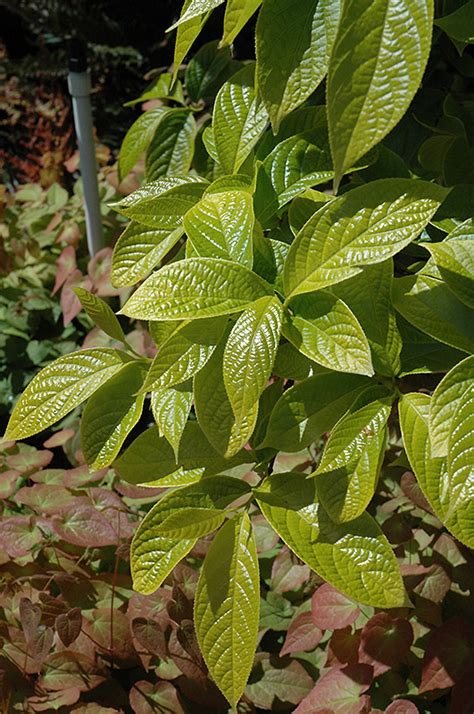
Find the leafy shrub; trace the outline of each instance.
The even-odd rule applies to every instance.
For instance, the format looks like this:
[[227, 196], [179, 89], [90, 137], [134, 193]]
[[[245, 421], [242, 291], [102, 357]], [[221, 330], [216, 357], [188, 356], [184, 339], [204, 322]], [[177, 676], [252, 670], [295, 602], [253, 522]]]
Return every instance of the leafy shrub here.
[[[187, 64], [183, 86], [165, 73], [149, 90], [181, 106], [158, 106], [142, 115], [127, 133], [119, 160], [124, 176], [145, 151], [146, 184], [116, 204], [116, 211], [132, 220], [114, 247], [111, 278], [118, 288], [139, 285], [120, 313], [147, 321], [158, 352], [153, 360], [140, 359], [128, 346], [117, 318], [101, 299], [82, 290], [78, 297], [103, 332], [123, 342], [123, 350], [89, 349], [57, 359], [30, 383], [12, 414], [6, 438], [25, 438], [54, 423], [88, 399], [81, 421], [81, 450], [93, 470], [114, 466], [122, 479], [133, 485], [169, 489], [139, 524], [130, 549], [133, 586], [143, 596], [158, 591], [180, 561], [191, 557], [198, 541], [216, 531], [199, 573], [194, 602], [195, 635], [210, 675], [234, 708], [245, 691], [258, 708], [277, 708], [283, 697], [293, 696], [285, 679], [298, 663], [254, 653], [267, 616], [294, 618], [282, 652], [314, 650], [306, 668], [330, 666], [311, 691], [293, 692], [298, 712], [414, 711], [413, 696], [424, 712], [452, 686], [451, 712], [472, 711], [472, 634], [464, 618], [470, 585], [463, 580], [474, 539], [472, 503], [473, 305], [473, 227], [468, 215], [472, 184], [460, 185], [453, 166], [470, 145], [465, 129], [473, 110], [458, 94], [462, 121], [447, 101], [439, 106], [433, 127], [414, 135], [417, 145], [400, 148], [413, 119], [409, 107], [425, 102], [417, 92], [430, 54], [433, 16], [432, 2], [409, 0], [395, 7], [386, 0], [366, 5], [334, 2], [296, 4], [287, 0], [264, 0], [256, 24], [256, 63], [236, 64], [227, 45], [260, 3], [227, 2], [222, 43], [206, 44]], [[285, 577], [285, 569], [309, 567], [328, 584], [316, 590], [311, 613], [290, 610], [291, 599], [273, 591], [258, 608], [266, 572], [265, 551], [258, 557], [255, 533], [266, 521], [286, 545], [273, 577]], [[220, 1], [187, 0], [177, 26], [175, 74], [210, 10]], [[451, 48], [439, 59], [446, 41], [462, 51], [469, 38], [458, 12], [443, 19], [428, 77], [451, 58]], [[131, 431], [147, 416], [148, 396], [156, 426], [148, 427], [120, 452]], [[466, 71], [457, 64], [447, 74], [452, 92], [464, 86]], [[442, 134], [439, 153], [428, 166], [426, 141]], [[453, 588], [443, 614], [458, 616], [441, 624], [437, 606]], [[325, 650], [322, 632], [338, 623]], [[411, 701], [389, 703], [406, 694]]]

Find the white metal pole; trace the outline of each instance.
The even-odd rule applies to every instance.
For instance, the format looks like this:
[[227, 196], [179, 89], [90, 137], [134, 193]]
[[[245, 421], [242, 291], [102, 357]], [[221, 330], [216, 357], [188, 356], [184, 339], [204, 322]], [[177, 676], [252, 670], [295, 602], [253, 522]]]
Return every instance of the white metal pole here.
[[88, 250], [90, 255], [94, 256], [103, 246], [102, 223], [97, 176], [97, 171], [90, 93], [91, 87], [90, 76], [87, 70], [84, 49], [77, 43], [73, 43], [70, 61], [70, 70], [68, 76], [68, 86], [72, 99], [74, 121], [80, 158], [80, 169], [83, 185]]

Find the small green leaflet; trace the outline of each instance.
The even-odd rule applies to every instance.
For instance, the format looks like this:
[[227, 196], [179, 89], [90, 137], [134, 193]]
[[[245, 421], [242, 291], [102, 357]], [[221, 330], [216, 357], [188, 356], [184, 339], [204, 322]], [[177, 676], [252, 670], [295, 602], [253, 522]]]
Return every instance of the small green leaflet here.
[[269, 113], [274, 133], [278, 131], [282, 119], [306, 100], [315, 90], [326, 74], [329, 56], [336, 33], [339, 16], [340, 4], [339, 0], [264, 0], [257, 22], [256, 33], [257, 81], [258, 91]]
[[298, 452], [319, 438], [322, 434], [331, 430], [336, 423], [351, 406], [361, 391], [371, 384], [369, 378], [348, 374], [328, 373], [311, 377], [285, 391], [277, 403], [271, 414], [265, 438], [261, 447], [273, 447], [286, 452]]
[[194, 379], [194, 387], [195, 409], [199, 424], [210, 443], [223, 456], [230, 457], [238, 453], [248, 441], [254, 430], [257, 418], [259, 405], [257, 401], [241, 422], [237, 423], [229, 400], [224, 382], [223, 369], [223, 359], [226, 342], [225, 338], [220, 343], [207, 363], [196, 375]]
[[184, 228], [180, 225], [174, 229], [158, 229], [147, 227], [139, 223], [132, 221], [121, 235], [114, 247], [112, 262], [111, 280], [114, 286], [119, 287], [132, 286], [148, 275], [157, 264], [161, 261], [180, 239], [184, 232]]
[[246, 191], [235, 191], [230, 190], [220, 193], [208, 193], [184, 216], [184, 229], [198, 256], [220, 258], [236, 261], [248, 268], [252, 268], [253, 256], [253, 244], [252, 240], [254, 224], [254, 218], [252, 196]]
[[233, 708], [237, 706], [250, 674], [257, 644], [259, 620], [260, 587], [258, 562], [255, 540], [248, 515], [244, 513], [228, 521], [216, 535], [202, 567], [196, 593], [194, 608], [194, 618], [198, 642], [212, 677]]
[[396, 125], [407, 109], [421, 81], [430, 51], [433, 16], [433, 0], [375, 0], [362, 6], [359, 0], [346, 0], [342, 6], [341, 16], [329, 64], [327, 84], [327, 106], [330, 137], [337, 184], [345, 170], [376, 144]]
[[121, 179], [127, 176], [149, 144], [159, 123], [167, 111], [166, 107], [160, 106], [143, 113], [132, 125], [127, 132], [121, 145], [118, 160], [119, 174]]
[[221, 42], [221, 46], [232, 44], [234, 40], [257, 9], [261, 4], [262, 0], [227, 0], [224, 19], [224, 23], [223, 36]]
[[140, 319], [157, 320], [196, 319], [229, 314], [243, 310], [259, 298], [272, 293], [270, 286], [257, 275], [242, 265], [225, 260], [199, 257], [183, 260], [167, 265], [149, 277], [137, 290], [128, 301], [121, 312], [128, 316]]
[[384, 261], [398, 252], [418, 236], [447, 195], [447, 190], [427, 182], [408, 179], [381, 179], [353, 189], [320, 209], [301, 229], [290, 249], [284, 271], [284, 281], [288, 297], [301, 293], [311, 292], [338, 283], [359, 273], [364, 266]]
[[227, 341], [224, 353], [223, 372], [224, 382], [238, 427], [257, 402], [270, 376], [279, 342], [283, 310], [281, 302], [274, 296], [261, 298], [248, 307], [240, 316], [232, 329]]
[[372, 376], [374, 373], [372, 365], [369, 344], [363, 330], [355, 316], [346, 304], [326, 291], [321, 291], [312, 294], [300, 295], [290, 301], [289, 306], [291, 313], [286, 312], [283, 327], [283, 335], [306, 356], [324, 367], [338, 371]]
[[397, 562], [388, 542], [376, 522], [366, 513], [347, 523], [335, 524], [318, 502], [316, 491], [316, 479], [308, 479], [304, 473], [272, 473], [255, 492], [259, 505], [265, 517], [292, 551], [321, 577], [352, 599], [362, 603], [382, 608], [401, 607], [405, 601], [405, 593]]
[[212, 10], [225, 1], [223, 0], [189, 0], [191, 1], [184, 5], [183, 10], [178, 21], [169, 27], [166, 31], [169, 32], [186, 22], [196, 17]]
[[147, 181], [153, 181], [165, 175], [175, 176], [181, 174], [186, 174], [190, 167], [194, 151], [194, 141], [196, 130], [196, 122], [191, 112], [187, 109], [175, 109], [168, 111], [159, 123], [147, 149], [145, 166]]
[[22, 439], [35, 434], [49, 427], [85, 401], [105, 382], [123, 367], [131, 358], [124, 352], [113, 349], [87, 349], [62, 356], [41, 370], [29, 384], [15, 406], [6, 429], [5, 439]]
[[172, 447], [177, 459], [179, 451], [179, 446], [184, 429], [191, 409], [193, 398], [193, 393], [191, 379], [183, 383], [169, 387], [160, 388], [152, 391], [151, 396], [151, 407], [154, 418], [159, 430], [160, 434], [165, 437]]
[[396, 279], [393, 284], [392, 297], [395, 309], [409, 322], [438, 341], [469, 353], [474, 352], [474, 311], [462, 303], [442, 281], [436, 278], [421, 273], [415, 276], [409, 276]]
[[240, 497], [250, 493], [250, 488], [246, 483], [230, 477], [218, 476], [175, 491], [168, 494], [155, 505], [139, 525], [132, 542], [131, 551], [131, 567], [134, 589], [143, 594], [149, 594], [156, 590], [178, 562], [191, 550], [197, 539], [193, 534], [194, 530], [192, 525], [190, 537], [180, 536], [175, 538], [160, 534], [160, 529], [168, 517], [186, 508], [223, 509]]
[[[173, 77], [175, 81], [182, 63], [194, 42], [199, 35], [205, 23], [209, 16], [209, 12], [197, 15], [183, 22], [178, 26], [175, 41], [173, 63], [174, 68]], [[187, 11], [193, 0], [184, 0], [182, 8], [182, 15]]]
[[88, 401], [83, 413], [81, 421], [81, 446], [87, 463], [94, 469], [98, 470], [111, 464], [117, 456], [126, 437], [138, 421], [142, 412], [144, 400], [144, 395], [137, 395], [143, 384], [147, 371], [144, 363], [138, 361], [127, 364], [104, 384], [98, 388]]
[[121, 342], [125, 343], [126, 339], [119, 322], [113, 311], [106, 302], [97, 296], [82, 288], [73, 288], [74, 292], [80, 301], [83, 308], [96, 325], [112, 338]]
[[432, 456], [448, 456], [448, 441], [452, 422], [459, 409], [460, 402], [464, 395], [474, 384], [474, 356], [470, 356], [460, 362], [444, 376], [433, 393], [430, 405], [429, 420], [429, 429], [432, 447]]
[[212, 128], [218, 160], [222, 167], [224, 172], [229, 174], [236, 173], [250, 153], [268, 124], [268, 115], [263, 105], [257, 106], [254, 85], [254, 64], [248, 64], [231, 77], [221, 88], [216, 98], [214, 110]]
[[439, 269], [441, 276], [452, 291], [464, 304], [471, 308], [474, 308], [474, 240], [466, 239], [454, 240], [449, 239], [439, 243], [427, 244], [423, 244], [431, 253]]

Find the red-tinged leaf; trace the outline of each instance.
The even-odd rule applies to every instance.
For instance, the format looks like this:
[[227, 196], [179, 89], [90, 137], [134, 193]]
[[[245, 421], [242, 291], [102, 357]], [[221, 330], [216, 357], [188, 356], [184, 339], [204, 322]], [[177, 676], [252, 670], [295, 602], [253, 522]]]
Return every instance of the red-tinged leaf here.
[[133, 634], [139, 644], [149, 652], [156, 655], [161, 658], [167, 657], [167, 650], [165, 636], [163, 627], [157, 622], [141, 617], [133, 620], [131, 624]]
[[76, 247], [80, 241], [81, 236], [81, 232], [79, 227], [77, 223], [73, 221], [70, 221], [65, 224], [63, 228], [56, 238], [56, 243], [62, 243]]
[[108, 469], [102, 469], [98, 471], [91, 472], [86, 464], [72, 469], [67, 470], [64, 475], [64, 487], [76, 489], [100, 481], [104, 478], [107, 473]]
[[422, 597], [435, 603], [441, 603], [450, 589], [451, 587], [451, 580], [445, 569], [441, 565], [435, 564], [430, 567], [428, 572], [418, 584], [414, 587], [413, 591]]
[[328, 645], [326, 666], [334, 668], [343, 668], [349, 665], [357, 664], [359, 660], [360, 630], [353, 632], [351, 626], [334, 631]]
[[460, 545], [456, 542], [452, 536], [446, 533], [441, 533], [437, 539], [433, 547], [433, 551], [437, 554], [437, 558], [446, 569], [455, 568], [466, 564], [467, 560], [461, 550]]
[[451, 691], [451, 712], [458, 714], [472, 714], [474, 711], [474, 678], [470, 672], [459, 681], [459, 682], [455, 684]]
[[171, 591], [162, 587], [150, 595], [144, 595], [137, 593], [133, 593], [128, 603], [127, 615], [130, 621], [132, 621], [137, 618], [144, 617], [150, 620], [160, 623], [162, 627], [166, 627], [168, 620], [167, 605], [170, 601], [172, 597]]
[[21, 488], [17, 493], [15, 499], [17, 502], [27, 506], [40, 514], [52, 515], [57, 513], [63, 508], [69, 505], [73, 497], [71, 493], [68, 489], [57, 485], [41, 484], [32, 485]]
[[319, 643], [323, 634], [321, 630], [314, 625], [311, 612], [303, 612], [296, 616], [291, 622], [282, 648], [280, 652], [280, 657], [296, 652], [309, 651], [313, 650]]
[[82, 616], [80, 608], [74, 608], [66, 613], [60, 614], [56, 617], [55, 624], [56, 630], [61, 640], [66, 647], [69, 647], [80, 635], [82, 624]]
[[92, 289], [92, 284], [89, 278], [84, 276], [81, 271], [76, 269], [67, 279], [64, 283], [61, 292], [60, 302], [63, 315], [63, 323], [65, 327], [78, 315], [82, 308], [81, 304], [74, 292], [72, 288], [81, 287], [89, 291]]
[[330, 585], [326, 583], [320, 586], [312, 596], [312, 612], [314, 624], [321, 629], [342, 629], [351, 624], [356, 620], [360, 613], [359, 609], [355, 603]]
[[73, 246], [67, 246], [61, 253], [56, 262], [56, 277], [54, 286], [52, 292], [53, 296], [65, 282], [77, 269], [76, 256], [75, 250]]
[[20, 599], [19, 609], [20, 621], [25, 637], [27, 641], [32, 641], [37, 633], [41, 618], [41, 608], [38, 604], [33, 604], [29, 598], [24, 597]]
[[33, 659], [42, 664], [50, 652], [54, 638], [54, 632], [52, 628], [41, 626], [37, 631], [32, 639], [28, 641], [29, 654]]
[[364, 664], [357, 664], [341, 669], [330, 671], [319, 679], [313, 689], [294, 711], [294, 714], [314, 714], [318, 711], [328, 709], [334, 714], [360, 714], [366, 710], [367, 701], [363, 694], [369, 688], [374, 674], [371, 666]]
[[56, 617], [67, 612], [69, 608], [62, 595], [55, 597], [51, 596], [48, 592], [43, 591], [39, 593], [39, 599], [41, 602], [42, 616], [42, 620], [46, 625], [51, 626], [55, 624]]
[[299, 562], [297, 558], [292, 554], [285, 545], [278, 554], [273, 562], [270, 585], [272, 590], [278, 593], [282, 593], [299, 590], [307, 581], [310, 575], [310, 570], [308, 566]]
[[167, 682], [159, 682], [154, 684], [144, 680], [135, 683], [129, 694], [131, 708], [135, 714], [185, 714], [177, 691], [171, 683]]
[[250, 682], [245, 689], [245, 693], [252, 702], [255, 707], [270, 710], [276, 707], [287, 709], [289, 705], [296, 705], [306, 696], [311, 689], [313, 683], [311, 678], [301, 664], [295, 660], [281, 659], [275, 656], [264, 653], [257, 653], [255, 660], [255, 664], [250, 677]]
[[374, 676], [378, 676], [399, 664], [405, 659], [413, 642], [413, 630], [411, 625], [407, 620], [396, 618], [385, 612], [381, 612], [374, 615], [366, 624], [362, 630], [359, 651], [359, 662], [373, 666]]
[[64, 707], [69, 707], [73, 705], [79, 700], [81, 692], [79, 688], [72, 687], [63, 691], [53, 692], [43, 695], [30, 697], [27, 701], [29, 707], [28, 711], [41, 712], [47, 712], [56, 711]]
[[53, 452], [47, 450], [27, 449], [22, 449], [19, 453], [15, 454], [9, 455], [7, 459], [7, 463], [10, 468], [15, 470], [24, 475], [43, 468], [49, 464], [53, 457]]
[[75, 430], [70, 428], [66, 428], [56, 432], [42, 444], [47, 448], [53, 448], [61, 446], [67, 442], [71, 438], [75, 435]]
[[59, 516], [53, 520], [53, 527], [58, 536], [68, 543], [79, 546], [86, 547], [98, 547], [117, 544], [117, 536], [115, 531], [106, 517], [92, 506], [81, 506], [76, 509], [70, 511]]
[[142, 487], [129, 484], [123, 481], [120, 481], [115, 485], [116, 491], [126, 498], [141, 500], [149, 502], [154, 502], [158, 496], [159, 496], [166, 490], [162, 488]]
[[15, 491], [17, 486], [17, 482], [20, 475], [19, 471], [13, 470], [8, 470], [0, 473], [0, 501], [9, 498]]
[[86, 656], [75, 652], [63, 651], [51, 654], [44, 663], [44, 670], [38, 682], [42, 689], [48, 691], [63, 691], [72, 688], [78, 688], [81, 692], [90, 690], [99, 685], [105, 678], [99, 673], [94, 661]]
[[120, 497], [113, 491], [107, 488], [97, 487], [92, 487], [88, 489], [87, 493], [93, 504], [99, 511], [105, 511], [108, 518], [113, 519], [113, 511], [127, 511], [127, 508]]
[[36, 674], [40, 672], [43, 664], [42, 661], [31, 656], [29, 644], [26, 641], [24, 634], [22, 630], [13, 626], [9, 626], [2, 649], [3, 654], [12, 662], [17, 666], [19, 670], [27, 674]]
[[200, 687], [207, 679], [207, 669], [205, 665], [201, 654], [197, 645], [197, 641], [194, 634], [194, 643], [193, 640], [193, 635], [183, 635], [182, 633], [178, 636], [179, 628], [174, 628], [171, 633], [168, 643], [168, 648], [169, 654], [175, 664], [186, 677], [199, 683]]
[[407, 471], [402, 475], [400, 483], [401, 488], [406, 497], [415, 504], [415, 505], [431, 514], [433, 513], [432, 509], [424, 495], [413, 473]]
[[409, 541], [413, 536], [412, 530], [404, 516], [401, 514], [395, 513], [383, 523], [382, 528], [383, 531], [390, 543], [397, 545]]
[[64, 469], [43, 469], [45, 470], [38, 471], [28, 477], [28, 478], [36, 483], [42, 483], [50, 485], [63, 485], [64, 480], [64, 476], [66, 472]]
[[112, 611], [110, 608], [99, 608], [91, 611], [87, 611], [87, 618], [84, 617], [83, 630], [103, 649], [104, 653], [110, 654], [115, 659], [119, 659], [126, 663], [136, 663], [136, 658], [135, 649], [133, 646], [128, 617], [121, 611], [116, 609]]
[[422, 677], [419, 689], [420, 694], [426, 692], [450, 687], [459, 682], [474, 664], [473, 659], [473, 640], [469, 625], [458, 616], [445, 622], [441, 627], [432, 631], [422, 663]]
[[100, 250], [88, 263], [88, 275], [96, 293], [102, 297], [109, 297], [118, 295], [119, 291], [111, 285], [110, 278], [112, 262], [112, 248], [107, 247]]
[[102, 706], [95, 702], [90, 703], [81, 703], [71, 709], [71, 714], [123, 714], [123, 708], [118, 709], [109, 707]]
[[252, 522], [256, 543], [257, 553], [268, 552], [274, 548], [278, 542], [279, 538], [275, 531], [264, 517], [260, 515], [252, 518]]
[[412, 701], [401, 699], [393, 702], [386, 708], [384, 714], [419, 714], [419, 710]]
[[36, 520], [32, 517], [13, 516], [11, 517], [0, 519], [0, 550], [5, 552], [12, 558], [22, 557], [31, 554], [32, 548], [43, 540], [43, 536], [36, 524]]

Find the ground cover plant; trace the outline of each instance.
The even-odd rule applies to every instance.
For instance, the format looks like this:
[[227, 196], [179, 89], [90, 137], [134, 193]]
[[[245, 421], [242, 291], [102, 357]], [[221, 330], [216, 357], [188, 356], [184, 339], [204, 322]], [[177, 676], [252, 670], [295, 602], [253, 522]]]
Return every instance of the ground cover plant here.
[[[174, 71], [161, 74], [136, 101], [161, 100], [132, 124], [118, 158], [122, 179], [144, 154], [145, 182], [114, 206], [130, 222], [114, 248], [111, 279], [117, 288], [136, 288], [120, 313], [147, 323], [158, 352], [147, 360], [130, 348], [119, 321], [105, 301], [82, 288], [76, 292], [88, 316], [123, 349], [91, 348], [63, 356], [43, 369], [25, 390], [10, 418], [6, 439], [24, 439], [54, 424], [87, 400], [81, 419], [81, 450], [92, 471], [113, 468], [130, 487], [167, 489], [136, 528], [130, 553], [133, 588], [143, 597], [167, 591], [188, 567], [195, 606], [181, 603], [179, 643], [212, 678], [202, 685], [208, 710], [226, 710], [218, 689], [233, 708], [314, 712], [472, 712], [472, 591], [473, 501], [474, 306], [472, 196], [472, 103], [466, 90], [472, 69], [466, 49], [472, 34], [466, 21], [473, 3], [438, 3], [433, 36], [433, 4], [426, 0], [364, 2], [227, 1], [222, 39], [203, 46], [181, 71], [179, 67], [217, 0], [188, 0], [177, 22]], [[230, 47], [237, 33], [256, 11], [256, 62], [235, 62]], [[173, 703], [160, 703], [159, 684], [146, 678], [148, 697], [162, 709], [192, 706], [193, 696], [175, 673], [167, 690]], [[146, 638], [160, 628], [146, 624]]]

